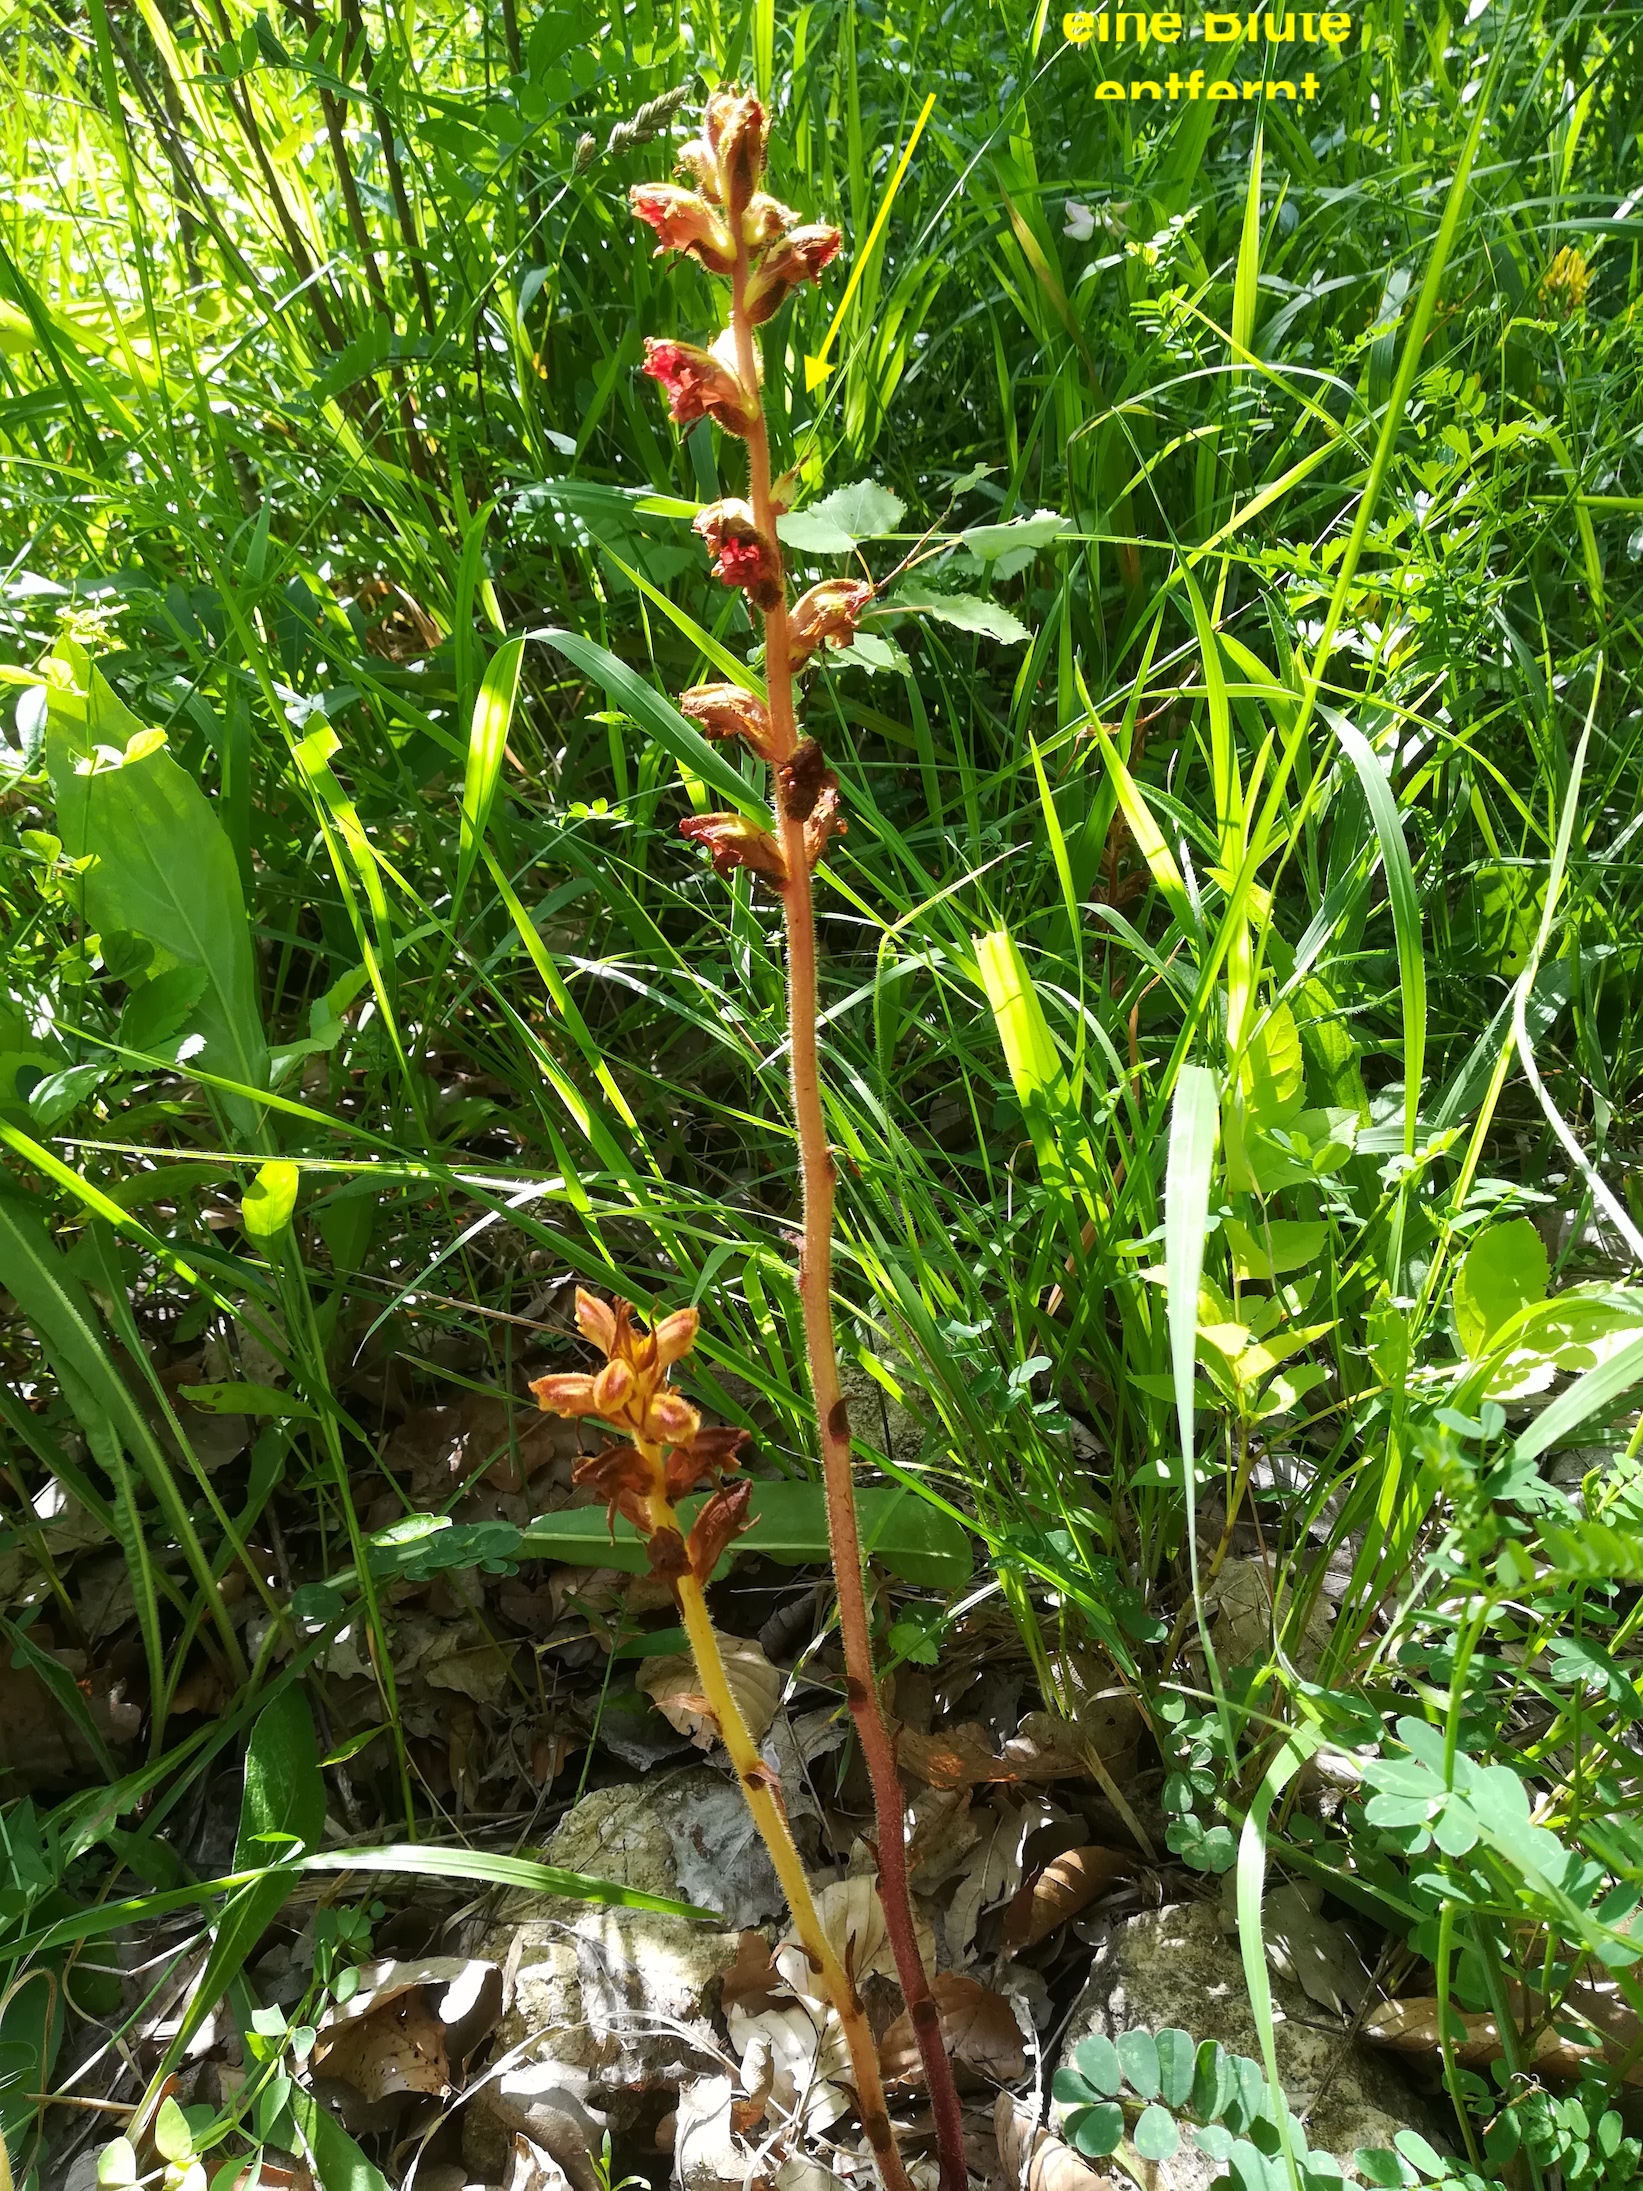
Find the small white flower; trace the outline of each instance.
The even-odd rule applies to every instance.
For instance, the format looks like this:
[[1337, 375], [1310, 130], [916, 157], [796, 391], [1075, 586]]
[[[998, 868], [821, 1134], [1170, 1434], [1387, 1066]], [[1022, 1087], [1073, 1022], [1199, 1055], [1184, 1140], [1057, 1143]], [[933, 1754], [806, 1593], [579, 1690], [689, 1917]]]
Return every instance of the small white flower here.
[[1064, 205], [1065, 219], [1064, 234], [1075, 241], [1088, 242], [1094, 233], [1095, 214], [1089, 206], [1069, 199]]

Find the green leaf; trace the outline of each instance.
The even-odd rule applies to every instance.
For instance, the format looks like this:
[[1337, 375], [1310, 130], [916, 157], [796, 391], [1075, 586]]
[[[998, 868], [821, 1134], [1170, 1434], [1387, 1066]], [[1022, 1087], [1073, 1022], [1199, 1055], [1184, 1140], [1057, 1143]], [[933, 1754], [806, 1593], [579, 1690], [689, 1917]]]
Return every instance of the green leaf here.
[[1420, 908], [1408, 848], [1392, 787], [1378, 757], [1360, 731], [1333, 710], [1322, 709], [1358, 775], [1380, 847], [1393, 923], [1399, 965], [1404, 1044], [1405, 1111], [1404, 1144], [1406, 1153], [1413, 1153], [1426, 1045], [1427, 1003]]
[[289, 2091], [289, 2109], [309, 2155], [319, 2191], [389, 2191], [387, 2180], [333, 2114], [294, 2082]]
[[604, 690], [611, 701], [657, 741], [679, 765], [762, 826], [770, 827], [772, 817], [722, 750], [705, 739], [674, 705], [608, 650], [574, 633], [548, 627], [527, 636], [546, 642]]
[[166, 970], [141, 984], [129, 994], [120, 1021], [120, 1040], [128, 1048], [150, 1054], [158, 1053], [181, 1032], [207, 989], [207, 975], [204, 967], [184, 962]]
[[185, 1385], [177, 1388], [177, 1397], [190, 1405], [210, 1413], [229, 1415], [237, 1414], [317, 1421], [321, 1419], [319, 1410], [303, 1399], [274, 1387], [251, 1382], [237, 1382], [209, 1385]]
[[124, 2187], [133, 2186], [139, 2181], [139, 2170], [134, 2147], [128, 2137], [118, 2136], [109, 2141], [97, 2156], [96, 2181], [103, 2191], [124, 2191]]
[[1057, 538], [1077, 530], [1071, 521], [1053, 512], [1041, 510], [1030, 517], [1017, 518], [1004, 523], [969, 527], [960, 536], [964, 547], [981, 561], [988, 562], [1024, 549], [1036, 552]]
[[1161, 2082], [1159, 2052], [1154, 2035], [1142, 2028], [1121, 2033], [1116, 2042], [1118, 2056], [1126, 2081], [1139, 2098], [1150, 2101], [1157, 2097]]
[[1315, 1264], [1328, 1238], [1329, 1228], [1324, 1221], [1270, 1219], [1254, 1230], [1232, 1217], [1222, 1220], [1222, 1231], [1232, 1251], [1234, 1271], [1240, 1280], [1268, 1280], [1289, 1271]]
[[1167, 2106], [1178, 2110], [1186, 2107], [1193, 2093], [1197, 2052], [1196, 2044], [1188, 2033], [1178, 2028], [1166, 2027], [1155, 2034], [1160, 2076], [1160, 2096]]
[[1543, 1411], [1515, 1442], [1515, 1458], [1530, 1462], [1584, 1423], [1590, 1416], [1605, 1408], [1643, 1377], [1643, 1334], [1636, 1336], [1607, 1359], [1580, 1376]]
[[847, 553], [859, 541], [877, 538], [897, 531], [906, 508], [899, 496], [870, 479], [838, 488], [802, 511], [783, 514], [777, 521], [778, 536], [784, 544], [803, 554], [825, 555]]
[[[908, 1489], [870, 1486], [857, 1493], [862, 1540], [869, 1557], [903, 1579], [931, 1589], [961, 1588], [973, 1569], [970, 1540], [961, 1525]], [[750, 1528], [735, 1540], [734, 1554], [755, 1553], [789, 1564], [825, 1563], [830, 1557], [824, 1490], [810, 1483], [758, 1483], [754, 1485]], [[636, 1573], [648, 1572], [648, 1550], [633, 1525], [618, 1517], [613, 1537], [603, 1509], [567, 1509], [537, 1518], [525, 1528], [521, 1554], [570, 1563], [609, 1566]], [[687, 1529], [703, 1500], [696, 1498], [680, 1502], [681, 1517]]]
[[324, 1832], [326, 1801], [311, 1713], [301, 1689], [290, 1683], [272, 1699], [253, 1724], [245, 1758], [243, 1790], [234, 1861], [236, 1873], [276, 1865], [267, 1875], [244, 1886], [230, 1898], [219, 1921], [211, 1953], [162, 2063], [160, 2075], [167, 2074], [183, 2056], [195, 2031], [240, 1973], [245, 1962], [290, 1895], [298, 1877], [283, 1861], [312, 1851]]
[[489, 663], [475, 701], [466, 758], [461, 811], [458, 868], [449, 917], [455, 919], [483, 843], [500, 777], [520, 680], [524, 640], [516, 637], [502, 645]]
[[1197, 2049], [1188, 2108], [1195, 2120], [1202, 2124], [1208, 2124], [1220, 2116], [1232, 2089], [1232, 2079], [1227, 2051], [1219, 2042], [1205, 2040]]
[[954, 628], [987, 637], [1004, 644], [1019, 644], [1030, 637], [1027, 627], [1007, 609], [992, 599], [964, 594], [942, 592], [914, 581], [901, 586], [879, 607], [883, 614], [907, 612], [931, 617]]
[[1517, 1312], [1545, 1299], [1549, 1267], [1546, 1249], [1534, 1224], [1524, 1217], [1490, 1227], [1471, 1243], [1454, 1280], [1453, 1303], [1457, 1332], [1469, 1358], [1477, 1360], [1487, 1351], [1491, 1336]]
[[261, 1166], [252, 1184], [242, 1197], [242, 1222], [249, 1237], [265, 1246], [279, 1239], [289, 1227], [301, 1179], [297, 1164], [283, 1160], [272, 1160]]
[[1116, 2097], [1123, 2083], [1123, 2066], [1111, 2039], [1103, 2035], [1094, 2035], [1080, 2042], [1074, 2049], [1073, 2060], [1079, 2074], [1091, 2090], [1105, 2097]]
[[1104, 2101], [1083, 2109], [1076, 2110], [1067, 2118], [1066, 2133], [1076, 2150], [1087, 2158], [1098, 2159], [1111, 2155], [1122, 2141], [1124, 2127], [1123, 2108], [1115, 2102]]
[[185, 2164], [194, 2158], [194, 2149], [190, 2128], [181, 2108], [173, 2097], [168, 2096], [161, 2101], [152, 2130], [153, 2143], [162, 2158], [175, 2164]]
[[1173, 2118], [1164, 2107], [1152, 2103], [1144, 2109], [1136, 2124], [1131, 2141], [1138, 2156], [1145, 2161], [1160, 2162], [1168, 2160], [1176, 2151], [1180, 2142], [1179, 2131]]
[[[47, 754], [62, 839], [69, 857], [94, 861], [79, 882], [69, 886], [89, 927], [105, 932], [128, 930], [204, 976], [192, 1023], [204, 1040], [199, 1062], [211, 1071], [247, 1087], [266, 1086], [268, 1063], [248, 917], [239, 870], [229, 838], [197, 782], [170, 756], [163, 733], [144, 731], [76, 642], [63, 640], [49, 665]], [[243, 1126], [254, 1118], [253, 1106], [231, 1099], [227, 1107]]]

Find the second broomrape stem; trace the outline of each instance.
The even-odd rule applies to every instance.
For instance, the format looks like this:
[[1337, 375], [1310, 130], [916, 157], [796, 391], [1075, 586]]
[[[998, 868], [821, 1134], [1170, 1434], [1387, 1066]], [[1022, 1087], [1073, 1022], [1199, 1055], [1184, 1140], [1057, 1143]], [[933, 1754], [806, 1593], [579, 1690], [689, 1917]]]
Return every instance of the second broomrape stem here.
[[[855, 2082], [858, 2113], [887, 2191], [912, 2191], [890, 2125], [875, 2042], [856, 1987], [823, 1930], [781, 1798], [732, 1692], [700, 1583], [687, 1574], [676, 1579], [676, 1598], [702, 1688], [788, 1904], [798, 1941], [840, 2020]], [[660, 1495], [649, 1502], [653, 1529], [678, 1530], [676, 1510]]]

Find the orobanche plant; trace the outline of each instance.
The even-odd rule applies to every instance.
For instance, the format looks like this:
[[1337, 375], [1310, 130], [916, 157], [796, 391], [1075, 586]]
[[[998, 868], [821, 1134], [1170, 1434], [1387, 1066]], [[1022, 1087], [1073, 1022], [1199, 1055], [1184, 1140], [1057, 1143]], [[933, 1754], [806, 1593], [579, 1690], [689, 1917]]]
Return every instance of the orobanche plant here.
[[[874, 1793], [881, 1907], [900, 1985], [913, 2023], [934, 2113], [943, 2191], [962, 2191], [966, 2174], [959, 2104], [910, 1910], [902, 1792], [875, 1676], [852, 1474], [850, 1434], [830, 1309], [835, 1176], [826, 1133], [819, 1068], [813, 873], [832, 834], [843, 829], [837, 780], [815, 738], [799, 731], [796, 679], [830, 647], [848, 646], [875, 590], [867, 579], [824, 580], [790, 605], [773, 494], [757, 332], [801, 282], [818, 279], [841, 245], [838, 229], [806, 224], [764, 190], [768, 118], [757, 97], [725, 90], [709, 98], [700, 135], [683, 148], [679, 163], [690, 184], [651, 183], [632, 190], [633, 211], [656, 230], [660, 251], [683, 251], [730, 284], [729, 323], [711, 347], [649, 338], [643, 368], [665, 388], [677, 424], [709, 418], [747, 446], [747, 494], [705, 507], [694, 521], [721, 581], [743, 591], [764, 622], [766, 697], [724, 681], [683, 693], [680, 709], [710, 738], [738, 738], [771, 766], [777, 827], [772, 833], [736, 812], [697, 815], [680, 824], [726, 876], [741, 866], [779, 891], [785, 913], [793, 1102], [803, 1202], [799, 1287], [825, 1486], [850, 1707]], [[578, 1295], [578, 1324], [607, 1360], [595, 1375], [546, 1377], [534, 1388], [544, 1409], [611, 1423], [630, 1441], [585, 1460], [578, 1474], [648, 1536], [653, 1570], [670, 1583], [721, 1735], [787, 1895], [797, 1936], [845, 2031], [862, 2123], [890, 2191], [908, 2182], [889, 2124], [873, 2039], [851, 1972], [823, 1931], [773, 1774], [762, 1761], [727, 1681], [703, 1590], [723, 1549], [747, 1524], [751, 1485], [720, 1480], [734, 1467], [741, 1434], [704, 1429], [693, 1408], [667, 1385], [668, 1370], [695, 1342], [696, 1311], [677, 1311], [640, 1334], [625, 1306]], [[706, 1480], [718, 1486], [683, 1537], [675, 1503]]]

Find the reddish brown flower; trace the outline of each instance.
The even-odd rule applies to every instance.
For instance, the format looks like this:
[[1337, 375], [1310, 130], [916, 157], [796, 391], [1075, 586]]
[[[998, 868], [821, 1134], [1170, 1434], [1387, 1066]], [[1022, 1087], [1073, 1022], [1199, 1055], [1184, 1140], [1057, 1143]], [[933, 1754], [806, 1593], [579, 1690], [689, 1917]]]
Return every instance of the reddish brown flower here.
[[845, 834], [848, 824], [839, 810], [840, 803], [837, 779], [829, 773], [818, 796], [816, 804], [805, 824], [806, 854], [812, 871], [821, 860], [831, 836]]
[[751, 505], [739, 498], [726, 498], [699, 511], [693, 526], [714, 555], [713, 574], [726, 584], [744, 589], [759, 608], [768, 610], [780, 604], [782, 593], [782, 571], [777, 547], [758, 528]]
[[729, 1543], [750, 1526], [749, 1508], [753, 1489], [751, 1482], [743, 1480], [715, 1491], [701, 1509], [686, 1541], [686, 1549], [691, 1571], [699, 1582], [706, 1584]]
[[646, 338], [642, 372], [658, 380], [668, 394], [672, 419], [683, 426], [708, 416], [728, 432], [745, 437], [753, 421], [753, 407], [739, 378], [709, 350], [671, 340]]
[[751, 251], [759, 251], [796, 227], [798, 214], [767, 193], [759, 192], [751, 198], [742, 220], [742, 238]]
[[787, 870], [780, 847], [771, 835], [740, 814], [723, 812], [685, 818], [680, 824], [680, 833], [709, 850], [716, 873], [728, 877], [737, 867], [744, 867], [782, 886], [787, 882]]
[[768, 759], [772, 735], [770, 719], [765, 705], [752, 693], [731, 683], [714, 683], [691, 688], [681, 695], [678, 707], [708, 738], [723, 739], [740, 736], [752, 751]]
[[796, 667], [824, 648], [841, 650], [852, 645], [860, 617], [872, 598], [874, 590], [870, 582], [843, 578], [822, 581], [802, 596], [793, 607], [789, 621], [790, 654]]
[[537, 1399], [539, 1410], [570, 1418], [582, 1417], [594, 1411], [594, 1376], [586, 1374], [554, 1374], [532, 1381], [530, 1389]]
[[650, 1538], [648, 1551], [650, 1572], [654, 1578], [671, 1583], [692, 1572], [690, 1556], [680, 1532], [671, 1526], [654, 1530]]
[[658, 236], [657, 256], [671, 250], [688, 254], [710, 271], [724, 276], [732, 272], [735, 261], [733, 237], [703, 196], [672, 183], [637, 184], [630, 189], [630, 207], [635, 216], [649, 224]]
[[665, 1493], [670, 1503], [674, 1503], [724, 1471], [737, 1467], [740, 1447], [747, 1442], [748, 1434], [745, 1430], [722, 1426], [701, 1429], [688, 1444], [676, 1447], [666, 1458]]
[[800, 740], [789, 760], [779, 765], [776, 771], [778, 793], [782, 812], [790, 818], [804, 821], [810, 816], [825, 785], [837, 783], [827, 770], [823, 750], [814, 738], [806, 737]]
[[817, 281], [840, 249], [841, 235], [837, 228], [818, 224], [796, 228], [768, 251], [747, 288], [746, 311], [752, 324], [761, 324], [774, 316], [793, 288], [806, 281]]
[[710, 201], [743, 211], [764, 175], [767, 120], [763, 107], [756, 98], [733, 88], [714, 92], [707, 101], [700, 135], [683, 146], [678, 155], [678, 165]]
[[655, 1466], [632, 1446], [607, 1448], [597, 1454], [584, 1456], [576, 1462], [572, 1480], [577, 1487], [593, 1489], [607, 1504], [613, 1534], [615, 1517], [618, 1512], [643, 1531], [648, 1530], [647, 1502], [657, 1488]]

